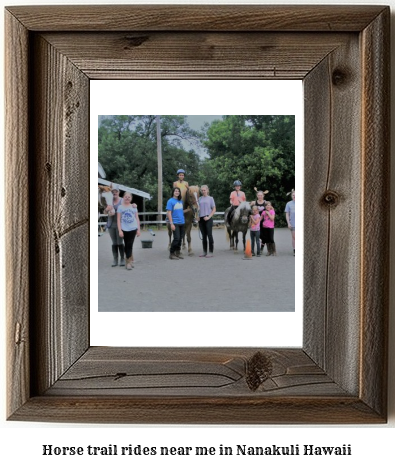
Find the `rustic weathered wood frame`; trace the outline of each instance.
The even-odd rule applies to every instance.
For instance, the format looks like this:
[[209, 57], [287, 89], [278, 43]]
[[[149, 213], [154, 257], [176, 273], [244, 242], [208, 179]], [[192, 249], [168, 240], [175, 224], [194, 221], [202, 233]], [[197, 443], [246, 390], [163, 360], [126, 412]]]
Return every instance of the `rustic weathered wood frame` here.
[[[18, 209], [7, 213], [7, 419], [32, 421], [146, 423], [381, 423], [387, 420], [387, 357], [389, 214], [389, 7], [373, 6], [194, 6], [100, 6], [10, 7], [6, 9], [6, 207], [11, 207], [29, 190], [30, 205], [18, 204]], [[302, 349], [178, 348], [165, 349], [89, 347], [89, 204], [72, 204], [72, 195], [78, 189], [79, 199], [88, 201], [89, 161], [89, 80], [94, 79], [159, 78], [239, 79], [303, 79], [305, 91], [305, 202], [304, 337]], [[372, 223], [368, 216], [372, 201], [387, 209]]]

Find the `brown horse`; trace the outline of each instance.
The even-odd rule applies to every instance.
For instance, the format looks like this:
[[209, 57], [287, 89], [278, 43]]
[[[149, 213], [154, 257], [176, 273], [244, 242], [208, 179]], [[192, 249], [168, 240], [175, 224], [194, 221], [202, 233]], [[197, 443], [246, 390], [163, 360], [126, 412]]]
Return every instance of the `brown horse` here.
[[[188, 256], [193, 256], [193, 252], [191, 242], [191, 233], [192, 225], [196, 225], [199, 213], [199, 186], [190, 186], [187, 191], [185, 203], [184, 207], [185, 229], [185, 235], [182, 244], [182, 249], [186, 249], [185, 236], [187, 240], [188, 246]], [[173, 233], [170, 227], [170, 223], [167, 223], [168, 233], [169, 237], [169, 241], [168, 248], [170, 249], [172, 238]]]

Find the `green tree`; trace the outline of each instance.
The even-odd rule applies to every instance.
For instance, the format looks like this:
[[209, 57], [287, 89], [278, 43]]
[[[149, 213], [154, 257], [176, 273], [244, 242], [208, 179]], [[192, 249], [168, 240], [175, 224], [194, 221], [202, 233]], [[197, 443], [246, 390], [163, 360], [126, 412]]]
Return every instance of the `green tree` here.
[[[150, 193], [152, 200], [146, 204], [147, 210], [156, 211], [158, 183], [157, 166], [156, 115], [132, 116], [118, 115], [107, 117], [101, 121], [98, 132], [98, 149], [99, 161], [105, 170], [109, 180]], [[172, 183], [176, 178], [176, 170], [181, 167], [187, 171], [188, 176], [192, 181], [199, 176], [199, 156], [192, 150], [184, 149], [185, 143], [199, 142], [201, 135], [189, 127], [185, 116], [161, 116], [163, 182], [164, 198], [170, 194]]]
[[[215, 121], [206, 130], [205, 144], [209, 157], [202, 165], [202, 177], [213, 190], [218, 210], [222, 211], [229, 206], [229, 195], [233, 188], [233, 181], [237, 179], [241, 180], [248, 200], [255, 200], [255, 194], [254, 187], [269, 191], [266, 199], [271, 200], [277, 212], [282, 212], [288, 199], [286, 193], [294, 188], [295, 168], [295, 121], [294, 116], [224, 116], [222, 121]], [[276, 226], [285, 225], [283, 218], [279, 216], [276, 221]]]

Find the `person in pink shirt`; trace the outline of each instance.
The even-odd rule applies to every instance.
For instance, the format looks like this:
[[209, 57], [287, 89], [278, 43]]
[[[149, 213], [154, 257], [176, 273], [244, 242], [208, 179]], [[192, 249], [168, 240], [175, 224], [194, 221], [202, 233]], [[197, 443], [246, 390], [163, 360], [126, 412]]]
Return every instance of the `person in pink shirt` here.
[[261, 217], [262, 221], [262, 240], [267, 246], [268, 251], [266, 256], [276, 256], [276, 248], [274, 240], [275, 211], [270, 201], [267, 201], [265, 209], [262, 213]]
[[261, 217], [257, 206], [252, 206], [252, 215], [250, 215], [250, 228], [251, 248], [252, 256], [255, 256], [255, 241], [257, 248], [257, 257], [260, 257], [260, 225]]
[[231, 219], [234, 211], [240, 204], [241, 202], [246, 201], [246, 197], [244, 192], [240, 190], [242, 184], [240, 180], [235, 180], [233, 184], [234, 186], [234, 191], [232, 191], [230, 195], [230, 199], [231, 209], [228, 214], [228, 221], [230, 222]]

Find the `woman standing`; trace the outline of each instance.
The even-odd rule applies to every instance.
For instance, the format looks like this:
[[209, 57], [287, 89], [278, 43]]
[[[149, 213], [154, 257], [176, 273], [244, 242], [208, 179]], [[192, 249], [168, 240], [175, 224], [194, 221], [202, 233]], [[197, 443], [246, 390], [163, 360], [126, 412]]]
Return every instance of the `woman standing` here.
[[113, 187], [111, 191], [113, 195], [113, 200], [112, 205], [107, 205], [103, 212], [108, 215], [107, 223], [106, 227], [108, 231], [112, 241], [112, 248], [113, 260], [112, 267], [118, 266], [118, 250], [120, 257], [120, 266], [125, 266], [124, 253], [124, 247], [122, 238], [119, 235], [117, 224], [117, 213], [118, 207], [123, 203], [123, 199], [119, 197], [119, 190], [117, 187]]
[[132, 198], [132, 194], [129, 192], [125, 192], [123, 198], [123, 203], [118, 207], [117, 216], [117, 220], [119, 235], [124, 240], [126, 259], [126, 269], [130, 271], [133, 267], [133, 245], [135, 237], [140, 235], [140, 223], [137, 209], [131, 204]]
[[181, 252], [181, 243], [185, 233], [185, 222], [181, 191], [177, 186], [172, 189], [172, 197], [168, 200], [166, 208], [168, 222], [169, 220], [170, 227], [173, 233], [173, 239], [170, 248], [170, 253], [169, 258], [172, 260], [176, 260], [183, 259]]
[[[266, 205], [265, 196], [268, 192], [268, 190], [264, 191], [259, 190], [259, 191], [255, 188], [254, 188], [256, 192], [257, 191], [256, 196], [256, 201], [252, 201], [250, 204], [253, 208], [253, 206], [257, 206], [260, 216], [262, 216], [262, 214], [265, 209]], [[263, 220], [261, 217], [260, 224], [260, 234], [259, 236], [261, 245], [260, 247], [260, 251], [262, 252], [264, 248], [265, 245], [263, 241], [263, 237], [262, 226]]]
[[213, 258], [214, 242], [212, 232], [213, 224], [213, 220], [212, 218], [216, 211], [215, 201], [214, 201], [213, 197], [209, 196], [209, 189], [207, 185], [202, 185], [201, 190], [202, 195], [199, 199], [199, 228], [202, 235], [203, 254], [199, 257]]
[[275, 212], [272, 205], [270, 201], [266, 201], [266, 207], [262, 214], [262, 227], [263, 243], [267, 245], [267, 252], [266, 256], [276, 256], [276, 248], [274, 240], [274, 229], [275, 221], [274, 223], [275, 216]]
[[291, 190], [291, 196], [292, 200], [287, 203], [285, 209], [285, 213], [288, 226], [291, 232], [292, 237], [292, 241], [293, 253], [295, 257], [295, 190]]

